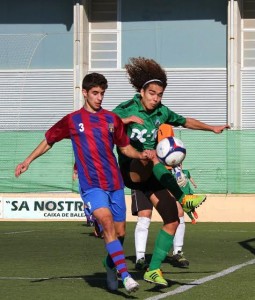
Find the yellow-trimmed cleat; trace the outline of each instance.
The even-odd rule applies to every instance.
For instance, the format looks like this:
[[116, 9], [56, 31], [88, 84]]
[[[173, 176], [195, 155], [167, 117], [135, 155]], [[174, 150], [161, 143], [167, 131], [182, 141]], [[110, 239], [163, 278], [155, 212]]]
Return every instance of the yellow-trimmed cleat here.
[[185, 258], [183, 253], [182, 251], [178, 251], [177, 254], [174, 254], [170, 257], [168, 258], [171, 260], [171, 264], [176, 267], [183, 268], [187, 268], [189, 265], [189, 261]]
[[183, 199], [182, 200], [181, 204], [183, 208], [183, 210], [187, 213], [194, 210], [196, 208], [200, 206], [206, 199], [206, 195], [185, 195]]
[[168, 285], [167, 281], [163, 278], [162, 271], [159, 269], [154, 270], [145, 272], [144, 276], [144, 280], [148, 282], [157, 284], [158, 285], [164, 286], [168, 286]]

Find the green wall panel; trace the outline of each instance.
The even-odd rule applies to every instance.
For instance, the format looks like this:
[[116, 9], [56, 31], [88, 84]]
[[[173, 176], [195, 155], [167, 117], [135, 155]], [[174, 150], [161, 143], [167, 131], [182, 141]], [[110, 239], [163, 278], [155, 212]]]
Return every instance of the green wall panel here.
[[[184, 143], [187, 149], [187, 155], [183, 163], [183, 167], [189, 169], [198, 186], [195, 193], [231, 193], [235, 194], [244, 193], [250, 194], [255, 192], [255, 162], [253, 149], [255, 138], [255, 130], [231, 131], [226, 131], [221, 134], [215, 134], [211, 132], [184, 130], [176, 130], [176, 136], [180, 138]], [[74, 163], [71, 143], [68, 139], [54, 145], [50, 151], [32, 163], [28, 171], [18, 178], [15, 178], [14, 173], [15, 166], [26, 158], [44, 137], [44, 132], [0, 132], [0, 163], [1, 169], [0, 192], [5, 193], [36, 192], [52, 192], [77, 191], [77, 182], [73, 182], [72, 178], [73, 164]], [[127, 188], [125, 193], [129, 194], [130, 192]]]

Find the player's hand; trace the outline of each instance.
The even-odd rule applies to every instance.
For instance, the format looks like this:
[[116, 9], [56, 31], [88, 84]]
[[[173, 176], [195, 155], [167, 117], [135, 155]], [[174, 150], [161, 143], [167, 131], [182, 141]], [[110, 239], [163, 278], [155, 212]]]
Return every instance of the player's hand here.
[[78, 178], [78, 174], [77, 171], [74, 171], [72, 177], [73, 181], [74, 181]]
[[223, 133], [222, 132], [226, 129], [230, 129], [230, 126], [228, 125], [223, 125], [221, 126], [214, 126], [213, 128], [213, 132], [217, 134]]
[[29, 163], [28, 163], [25, 161], [17, 165], [16, 169], [15, 170], [15, 176], [18, 177], [23, 173], [29, 168]]
[[160, 163], [160, 162], [157, 156], [156, 151], [157, 150], [144, 150], [149, 152], [147, 159], [151, 160], [153, 163], [155, 165], [159, 163]]
[[144, 120], [142, 118], [135, 116], [129, 116], [131, 117], [123, 118], [122, 117], [122, 122], [125, 124], [133, 123], [144, 124]]
[[155, 155], [155, 151], [153, 150], [143, 150], [145, 151], [141, 152], [142, 157], [140, 158], [143, 159], [152, 160]]

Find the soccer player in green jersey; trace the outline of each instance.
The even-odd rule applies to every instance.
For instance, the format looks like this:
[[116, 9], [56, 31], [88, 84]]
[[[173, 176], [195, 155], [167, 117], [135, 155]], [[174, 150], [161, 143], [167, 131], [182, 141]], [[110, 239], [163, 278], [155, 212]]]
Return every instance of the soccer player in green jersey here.
[[[190, 171], [186, 169], [183, 169], [182, 164], [180, 164], [179, 167], [181, 171], [182, 175], [181, 181], [178, 183], [180, 187], [185, 194], [193, 194], [193, 191], [191, 187], [190, 183], [192, 184], [194, 188], [197, 188], [197, 185], [194, 180], [193, 177], [191, 177]], [[190, 210], [185, 211], [191, 220], [192, 225], [193, 224], [197, 224], [196, 219], [198, 219], [198, 215], [194, 208], [190, 212]]]
[[[172, 111], [161, 103], [164, 91], [167, 85], [167, 77], [165, 72], [159, 64], [152, 59], [148, 59], [141, 57], [137, 58], [131, 58], [129, 62], [125, 67], [129, 76], [130, 82], [138, 93], [130, 100], [123, 102], [114, 109], [114, 112], [119, 115], [126, 126], [126, 130], [129, 137], [134, 148], [140, 151], [144, 149], [155, 149], [156, 145], [157, 130], [160, 124], [166, 123], [175, 126], [182, 126], [191, 129], [212, 131], [219, 134], [230, 126], [226, 125], [212, 126], [192, 118], [186, 118]], [[130, 159], [119, 153], [119, 162], [125, 184], [128, 188], [140, 190], [146, 193], [161, 216], [164, 224], [157, 237], [151, 261], [148, 270], [144, 275], [144, 280], [161, 285], [168, 286], [167, 281], [163, 278], [160, 268], [162, 262], [172, 246], [175, 232], [179, 222], [177, 208], [168, 191], [185, 207], [189, 202], [189, 210], [195, 208], [205, 200], [205, 195], [185, 195], [178, 185], [174, 177], [158, 160], [156, 154], [150, 162], [143, 162], [138, 160]]]

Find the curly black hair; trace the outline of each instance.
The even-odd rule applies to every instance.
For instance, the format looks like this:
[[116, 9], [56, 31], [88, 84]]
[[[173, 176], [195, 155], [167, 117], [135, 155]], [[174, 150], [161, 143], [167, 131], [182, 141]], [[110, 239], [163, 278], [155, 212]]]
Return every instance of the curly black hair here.
[[137, 92], [140, 92], [141, 88], [146, 89], [152, 81], [151, 80], [155, 79], [155, 83], [161, 86], [165, 89], [167, 85], [167, 78], [165, 70], [155, 61], [152, 59], [148, 59], [143, 57], [139, 57], [135, 58], [133, 57], [129, 59], [129, 63], [125, 65], [126, 70], [129, 76], [129, 81], [134, 88], [135, 88]]

